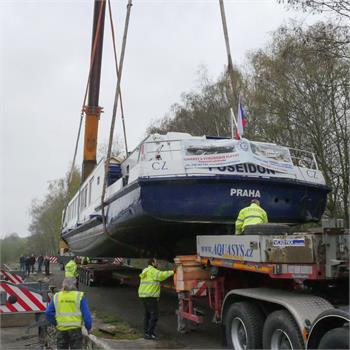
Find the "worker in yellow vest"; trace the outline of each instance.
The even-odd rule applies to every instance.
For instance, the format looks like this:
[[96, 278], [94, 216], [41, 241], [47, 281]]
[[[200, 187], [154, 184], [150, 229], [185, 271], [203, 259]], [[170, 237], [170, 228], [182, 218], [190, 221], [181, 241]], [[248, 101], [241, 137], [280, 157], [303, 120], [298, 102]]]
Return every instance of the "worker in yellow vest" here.
[[88, 332], [90, 332], [92, 325], [92, 321], [87, 302], [83, 292], [76, 291], [75, 279], [69, 278], [64, 278], [62, 291], [56, 293], [46, 309], [45, 314], [47, 320], [57, 328], [57, 349], [82, 349], [82, 328], [83, 322]]
[[65, 278], [70, 278], [75, 279], [76, 283], [76, 287], [78, 290], [79, 286], [79, 278], [78, 280], [79, 275], [77, 269], [77, 263], [79, 263], [79, 261], [78, 257], [72, 257], [72, 258], [65, 266]]
[[245, 228], [249, 225], [268, 223], [268, 219], [267, 214], [264, 209], [260, 207], [260, 201], [254, 198], [251, 202], [250, 206], [247, 207], [240, 210], [238, 217], [235, 224], [235, 234], [238, 235], [242, 234]]
[[78, 261], [79, 261], [77, 257], [72, 258], [65, 266], [65, 278], [74, 278], [78, 277], [77, 266]]
[[159, 310], [159, 306], [158, 306], [160, 294], [160, 282], [163, 281], [174, 274], [174, 271], [162, 271], [158, 270], [158, 264], [156, 259], [154, 257], [148, 261], [148, 267], [144, 269], [140, 275], [140, 285], [138, 291], [139, 298], [141, 299], [145, 310], [144, 317], [144, 339], [156, 340], [158, 339], [154, 332], [158, 320]]

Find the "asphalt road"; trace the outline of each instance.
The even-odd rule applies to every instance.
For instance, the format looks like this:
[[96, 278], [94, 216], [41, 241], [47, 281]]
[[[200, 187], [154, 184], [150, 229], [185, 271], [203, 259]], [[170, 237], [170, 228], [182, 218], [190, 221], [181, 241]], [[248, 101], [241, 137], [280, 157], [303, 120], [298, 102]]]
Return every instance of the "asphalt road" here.
[[[163, 340], [169, 341], [168, 346], [179, 348], [222, 348], [221, 332], [221, 327], [211, 323], [209, 317], [207, 317], [205, 324], [188, 334], [181, 334], [177, 332], [177, 318], [175, 314], [177, 303], [177, 296], [168, 292], [163, 292], [160, 299], [160, 316], [156, 330], [157, 335]], [[142, 332], [143, 328], [143, 307], [138, 298], [136, 288], [126, 286], [112, 287], [105, 287], [82, 287], [81, 289], [85, 291], [91, 310], [97, 312], [97, 314], [105, 314], [113, 315], [128, 322], [132, 327]]]

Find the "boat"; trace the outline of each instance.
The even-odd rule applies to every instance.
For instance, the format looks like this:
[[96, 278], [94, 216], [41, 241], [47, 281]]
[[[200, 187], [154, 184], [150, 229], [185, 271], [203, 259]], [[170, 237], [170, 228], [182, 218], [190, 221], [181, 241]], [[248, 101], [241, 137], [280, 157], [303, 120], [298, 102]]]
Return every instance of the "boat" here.
[[248, 205], [253, 198], [259, 199], [262, 207], [267, 211], [270, 222], [278, 223], [299, 224], [319, 221], [325, 209], [327, 197], [330, 189], [317, 165], [314, 153], [285, 147], [270, 143], [252, 141], [242, 138], [238, 140], [204, 136], [193, 136], [186, 133], [169, 132], [165, 135], [155, 134], [150, 135], [144, 140], [123, 161], [113, 158], [109, 165], [108, 179], [103, 212], [101, 202], [102, 189], [105, 172], [105, 159], [101, 160], [81, 185], [79, 190], [68, 204], [63, 223], [62, 238], [76, 255], [100, 257], [125, 256], [130, 257], [139, 257], [155, 255], [161, 258], [171, 258], [178, 254], [188, 254], [195, 253], [196, 235], [233, 233], [235, 220], [240, 209]]

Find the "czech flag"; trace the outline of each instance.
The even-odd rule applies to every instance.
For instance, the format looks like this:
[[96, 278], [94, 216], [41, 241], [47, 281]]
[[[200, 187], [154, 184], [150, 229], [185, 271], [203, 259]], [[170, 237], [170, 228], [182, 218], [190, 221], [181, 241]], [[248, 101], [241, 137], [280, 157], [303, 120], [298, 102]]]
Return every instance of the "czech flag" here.
[[237, 123], [236, 138], [237, 140], [241, 138], [242, 135], [243, 137], [244, 129], [247, 124], [247, 119], [246, 119], [243, 107], [239, 99], [238, 106], [238, 112]]

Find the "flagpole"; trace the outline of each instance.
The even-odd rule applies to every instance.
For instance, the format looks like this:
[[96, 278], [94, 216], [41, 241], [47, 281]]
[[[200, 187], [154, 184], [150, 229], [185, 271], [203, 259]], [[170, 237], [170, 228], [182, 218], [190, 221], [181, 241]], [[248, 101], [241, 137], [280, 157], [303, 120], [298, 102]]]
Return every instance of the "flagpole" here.
[[[238, 127], [234, 113], [232, 107], [230, 109], [231, 114], [231, 118], [233, 121], [235, 125], [237, 133], [239, 136], [240, 137], [238, 129]], [[233, 131], [233, 126], [231, 129], [232, 139], [234, 138]]]
[[233, 114], [229, 113], [230, 129], [231, 139], [234, 139], [234, 124], [233, 120], [232, 115]]

